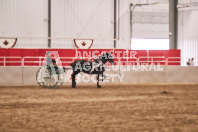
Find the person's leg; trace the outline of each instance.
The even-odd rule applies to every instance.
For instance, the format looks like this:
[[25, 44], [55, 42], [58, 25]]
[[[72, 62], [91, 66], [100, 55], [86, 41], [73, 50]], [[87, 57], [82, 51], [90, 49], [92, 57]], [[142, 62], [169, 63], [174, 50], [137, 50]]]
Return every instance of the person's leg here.
[[60, 71], [57, 65], [54, 65], [54, 68], [56, 72], [56, 74], [60, 74]]

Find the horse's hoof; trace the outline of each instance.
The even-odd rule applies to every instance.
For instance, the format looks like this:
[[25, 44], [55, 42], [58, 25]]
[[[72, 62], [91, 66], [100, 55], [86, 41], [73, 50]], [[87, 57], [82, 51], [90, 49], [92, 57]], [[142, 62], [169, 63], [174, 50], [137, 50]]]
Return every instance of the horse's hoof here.
[[98, 88], [102, 88], [102, 86], [97, 86]]

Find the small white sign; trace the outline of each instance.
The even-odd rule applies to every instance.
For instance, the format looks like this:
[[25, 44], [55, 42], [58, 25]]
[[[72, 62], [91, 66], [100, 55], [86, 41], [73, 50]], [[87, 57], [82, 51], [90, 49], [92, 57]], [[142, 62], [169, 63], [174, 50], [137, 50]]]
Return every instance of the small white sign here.
[[74, 42], [77, 48], [82, 49], [90, 49], [93, 43], [93, 39], [74, 39]]

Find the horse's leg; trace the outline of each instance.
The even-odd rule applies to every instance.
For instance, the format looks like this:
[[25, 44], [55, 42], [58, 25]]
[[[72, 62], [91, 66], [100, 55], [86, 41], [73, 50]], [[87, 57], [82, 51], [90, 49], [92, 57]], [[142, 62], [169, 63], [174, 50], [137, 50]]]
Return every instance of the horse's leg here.
[[75, 88], [76, 86], [76, 80], [75, 82], [76, 73], [77, 72], [73, 71], [72, 78], [72, 88]]
[[102, 74], [102, 81], [103, 81], [108, 77], [102, 73], [101, 76]]
[[103, 87], [99, 85], [99, 78], [100, 74], [97, 74], [97, 87], [99, 88]]

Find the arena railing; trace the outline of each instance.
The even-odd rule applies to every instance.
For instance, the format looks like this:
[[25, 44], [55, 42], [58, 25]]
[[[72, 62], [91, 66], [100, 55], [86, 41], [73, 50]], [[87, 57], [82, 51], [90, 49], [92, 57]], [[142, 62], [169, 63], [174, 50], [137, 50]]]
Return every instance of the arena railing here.
[[[21, 66], [42, 66], [43, 63], [46, 63], [45, 59], [47, 59], [47, 57], [34, 57], [26, 56], [28, 57], [23, 57], [22, 62], [23, 65]], [[59, 57], [61, 61], [62, 65], [64, 63], [71, 63], [76, 59], [73, 57]], [[62, 61], [65, 59], [69, 59], [72, 61]]]
[[[188, 60], [188, 58], [174, 57], [167, 57], [167, 58], [164, 56], [155, 56], [151, 57], [147, 56], [141, 56], [137, 58], [123, 57], [114, 57], [115, 64], [118, 65], [144, 65], [148, 64], [150, 65], [154, 64], [167, 65], [186, 65], [186, 63]], [[43, 60], [47, 57], [36, 57], [28, 56], [21, 58], [23, 57], [14, 57], [8, 56], [10, 57], [0, 57], [0, 66], [38, 66], [42, 66], [42, 63], [45, 61]], [[89, 60], [93, 60], [93, 58], [79, 57], [78, 58], [74, 57], [60, 57], [61, 63], [65, 66], [69, 66], [69, 64], [76, 60], [81, 59]], [[197, 66], [198, 64], [198, 58], [194, 58], [194, 65]]]
[[[42, 66], [42, 63], [46, 61], [43, 60], [47, 57], [39, 57], [25, 56], [27, 57], [23, 57], [21, 64], [21, 66]], [[131, 64], [139, 64], [137, 58], [123, 57], [114, 57], [115, 63], [117, 65], [122, 65], [126, 64], [124, 65]], [[70, 66], [68, 65], [76, 60], [82, 59], [89, 60], [87, 61], [93, 60], [93, 58], [81, 57], [59, 57], [61, 61], [62, 64], [68, 66]], [[7, 63], [9, 63], [8, 61]]]
[[23, 64], [22, 57], [9, 56], [7, 57], [0, 57], [0, 66], [5, 66], [3, 67], [8, 66], [12, 66], [14, 63], [16, 67], [17, 66], [23, 66]]
[[[22, 62], [23, 65], [21, 66], [42, 66], [42, 63], [46, 63], [45, 59], [48, 57], [34, 57], [26, 56], [28, 57], [23, 57]], [[91, 60], [91, 58], [79, 57], [75, 58], [77, 57], [59, 57], [59, 60], [60, 58], [62, 64], [67, 65], [68, 65], [76, 60], [81, 59]], [[33, 65], [28, 65], [31, 64]], [[57, 63], [59, 63], [58, 61]]]
[[[180, 64], [182, 66], [186, 66], [186, 64], [188, 61], [189, 57], [167, 57], [167, 60], [168, 64], [166, 65], [175, 65]], [[198, 66], [198, 58], [194, 58], [193, 63], [194, 61], [194, 66]]]
[[140, 56], [139, 58], [138, 56], [138, 61], [140, 65], [143, 64], [150, 64], [153, 65], [151, 64], [160, 65], [167, 65], [168, 64], [167, 60], [165, 56], [151, 56], [153, 57], [147, 56]]

